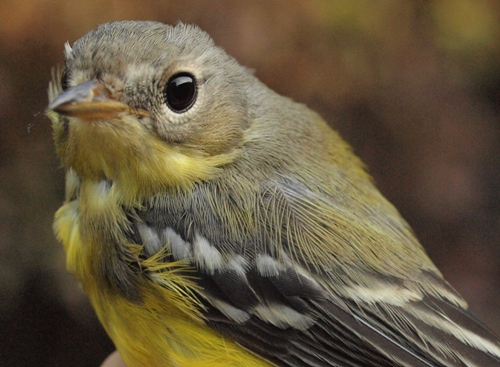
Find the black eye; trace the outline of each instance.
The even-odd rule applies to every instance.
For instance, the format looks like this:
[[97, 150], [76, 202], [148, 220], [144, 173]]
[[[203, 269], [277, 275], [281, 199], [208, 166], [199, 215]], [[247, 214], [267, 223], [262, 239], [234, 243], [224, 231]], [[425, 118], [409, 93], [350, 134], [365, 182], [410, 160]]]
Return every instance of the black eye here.
[[61, 81], [60, 79], [61, 86], [63, 91], [67, 90], [69, 87], [69, 80], [68, 72], [66, 68], [65, 67], [61, 75]]
[[197, 92], [197, 87], [195, 78], [191, 74], [185, 73], [179, 73], [172, 76], [168, 81], [164, 91], [164, 95], [165, 101], [171, 110], [177, 113], [181, 113], [186, 111], [193, 105], [196, 100]]

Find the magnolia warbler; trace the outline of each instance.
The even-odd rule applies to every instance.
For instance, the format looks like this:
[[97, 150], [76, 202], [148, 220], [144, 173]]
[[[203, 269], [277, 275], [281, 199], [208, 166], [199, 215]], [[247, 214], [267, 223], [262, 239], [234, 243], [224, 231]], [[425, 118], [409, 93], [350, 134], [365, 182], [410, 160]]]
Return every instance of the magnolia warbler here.
[[170, 26], [155, 22], [121, 21], [102, 25], [65, 48], [65, 68], [55, 72], [49, 90], [48, 116], [52, 119], [56, 149], [66, 171], [66, 199], [55, 215], [55, 234], [65, 247], [68, 269], [83, 287], [107, 333], [128, 366], [500, 366], [500, 345], [498, 339], [468, 313], [465, 300], [444, 280], [396, 209], [381, 195], [351, 149], [317, 113], [272, 91], [221, 49], [198, 27], [181, 24]]

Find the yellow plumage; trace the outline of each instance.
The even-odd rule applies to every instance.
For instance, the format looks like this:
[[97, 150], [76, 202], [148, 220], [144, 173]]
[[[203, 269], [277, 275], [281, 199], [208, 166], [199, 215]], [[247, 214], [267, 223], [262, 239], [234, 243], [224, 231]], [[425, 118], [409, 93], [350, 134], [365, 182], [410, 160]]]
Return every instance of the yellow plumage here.
[[[106, 258], [105, 249], [100, 246], [104, 240], [101, 235], [117, 229], [125, 219], [122, 212], [118, 207], [119, 197], [110, 192], [106, 197], [93, 186], [91, 181], [83, 181], [78, 201], [71, 201], [62, 206], [56, 214], [54, 227], [57, 238], [64, 244], [67, 258], [67, 268], [81, 283], [105, 329], [114, 342], [128, 366], [241, 366], [250, 367], [268, 365], [263, 361], [211, 329], [202, 321], [199, 303], [195, 291], [198, 287], [189, 280], [190, 265], [182, 262], [172, 263], [163, 262], [164, 253], [160, 252], [154, 256], [143, 260], [139, 260], [140, 246], [136, 244], [127, 244], [127, 251], [133, 260], [138, 262], [142, 273], [154, 272], [154, 282], [143, 281], [140, 285], [143, 296], [140, 303], [135, 304], [123, 299], [120, 295], [111, 293], [99, 283], [101, 261]], [[80, 217], [90, 217], [84, 225], [92, 227], [82, 229], [86, 233], [91, 233], [90, 238], [82, 238], [80, 231]]]
[[56, 214], [54, 229], [66, 252], [68, 269], [82, 285], [106, 331], [129, 367], [150, 366], [417, 366], [473, 364], [493, 365], [500, 360], [499, 343], [467, 314], [465, 301], [446, 283], [395, 208], [383, 198], [348, 145], [320, 117], [302, 105], [276, 95], [212, 43], [208, 36], [197, 28], [181, 25], [175, 28], [152, 22], [117, 22], [101, 26], [66, 49], [65, 73], [55, 75], [48, 92], [56, 147], [66, 172], [66, 201]]

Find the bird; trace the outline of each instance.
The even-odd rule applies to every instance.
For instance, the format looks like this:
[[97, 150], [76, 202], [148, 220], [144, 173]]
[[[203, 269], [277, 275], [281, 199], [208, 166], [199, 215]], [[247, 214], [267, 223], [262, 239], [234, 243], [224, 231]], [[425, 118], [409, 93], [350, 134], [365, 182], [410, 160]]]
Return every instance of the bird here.
[[64, 66], [53, 70], [47, 113], [52, 122], [55, 148], [66, 174], [65, 201], [54, 217], [54, 232], [66, 252], [66, 265], [87, 295], [99, 319], [127, 366], [373, 366], [429, 367], [434, 366], [500, 366], [500, 339], [470, 314], [465, 299], [447, 283], [399, 212], [378, 190], [367, 170], [348, 144], [316, 112], [271, 90], [227, 53], [197, 26], [184, 24], [169, 25], [150, 21], [119, 21], [102, 24], [65, 48]]

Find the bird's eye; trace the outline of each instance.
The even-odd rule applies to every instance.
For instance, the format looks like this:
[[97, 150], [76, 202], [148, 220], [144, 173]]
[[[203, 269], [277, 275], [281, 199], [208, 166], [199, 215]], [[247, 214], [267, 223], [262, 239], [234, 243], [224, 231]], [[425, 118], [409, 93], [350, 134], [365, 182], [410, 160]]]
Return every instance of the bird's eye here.
[[177, 113], [181, 113], [187, 111], [194, 103], [196, 101], [197, 91], [196, 79], [191, 74], [182, 72], [174, 75], [168, 80], [166, 87], [165, 85], [164, 94], [165, 102], [171, 110]]
[[64, 69], [61, 75], [61, 81], [60, 79], [61, 86], [63, 91], [67, 90], [69, 87], [69, 77], [68, 73], [67, 68], [64, 68]]

